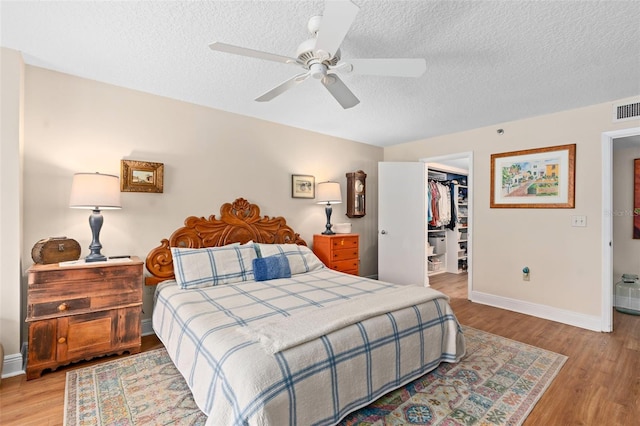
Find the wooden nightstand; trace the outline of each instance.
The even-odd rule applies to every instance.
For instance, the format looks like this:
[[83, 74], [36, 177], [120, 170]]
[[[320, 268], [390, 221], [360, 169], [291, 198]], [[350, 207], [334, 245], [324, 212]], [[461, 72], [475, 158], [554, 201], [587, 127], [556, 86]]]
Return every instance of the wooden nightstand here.
[[315, 234], [313, 242], [313, 251], [320, 260], [329, 268], [339, 271], [355, 275], [359, 275], [359, 238], [358, 234], [343, 234], [327, 235]]
[[143, 261], [133, 256], [129, 261], [109, 261], [61, 267], [57, 264], [33, 265], [28, 271], [27, 312], [26, 321], [29, 325], [27, 373], [27, 380], [38, 378], [45, 369], [53, 370], [62, 365], [99, 356], [123, 352], [138, 353], [141, 348], [141, 326]]

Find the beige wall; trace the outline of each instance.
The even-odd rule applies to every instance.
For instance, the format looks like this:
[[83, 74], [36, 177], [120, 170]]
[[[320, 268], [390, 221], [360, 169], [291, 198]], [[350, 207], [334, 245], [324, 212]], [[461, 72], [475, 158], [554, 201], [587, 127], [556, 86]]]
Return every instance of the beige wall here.
[[[640, 275], [640, 240], [633, 239], [634, 180], [634, 159], [640, 158], [640, 143], [630, 147], [624, 139], [613, 144], [613, 190], [612, 194], [613, 200], [612, 218], [613, 228], [613, 282], [620, 281], [622, 274], [627, 273]], [[634, 139], [640, 140], [640, 136]], [[623, 146], [618, 149], [618, 145]], [[629, 140], [632, 138], [624, 138]]]
[[[35, 67], [26, 66], [24, 181], [24, 248], [25, 270], [31, 262], [29, 249], [41, 238], [63, 235], [78, 240], [86, 257], [91, 237], [88, 220], [91, 211], [70, 209], [68, 204], [72, 175], [76, 172], [99, 172], [119, 175], [121, 159], [161, 162], [165, 165], [164, 194], [122, 193], [122, 210], [103, 211], [104, 223], [100, 236], [104, 255], [130, 254], [144, 257], [190, 215], [203, 216], [218, 215], [221, 204], [242, 197], [260, 206], [262, 215], [281, 216], [311, 245], [314, 233], [323, 231], [326, 220], [324, 209], [312, 200], [291, 198], [291, 174], [313, 174], [317, 182], [332, 180], [340, 182], [346, 196], [346, 172], [362, 169], [368, 174], [368, 213], [363, 219], [350, 219], [345, 216], [345, 203], [334, 206], [332, 222], [352, 222], [354, 232], [361, 235], [361, 275], [374, 275], [377, 270], [376, 227], [377, 162], [382, 159], [382, 148], [340, 139], [92, 81]], [[149, 318], [151, 309], [151, 288], [145, 292], [144, 318]]]
[[[587, 107], [404, 144], [385, 148], [384, 161], [415, 161], [422, 158], [468, 151], [473, 151], [474, 212], [473, 247], [473, 292], [477, 295], [489, 295], [495, 301], [505, 301], [504, 305], [524, 304], [536, 311], [547, 309], [578, 316], [587, 322], [599, 319], [601, 312], [602, 245], [601, 241], [602, 205], [601, 199], [602, 161], [601, 132], [639, 126], [640, 120], [612, 124], [612, 103], [604, 103]], [[490, 194], [490, 155], [496, 153], [573, 143], [577, 144], [576, 163], [575, 209], [493, 209], [489, 208]], [[571, 215], [586, 215], [588, 224], [586, 228], [571, 227]], [[522, 281], [523, 266], [528, 266], [532, 274], [529, 282]], [[504, 129], [503, 135], [496, 134], [499, 127]]]
[[[87, 211], [67, 208], [72, 173], [83, 171], [119, 174], [120, 159], [155, 161], [165, 163], [165, 194], [122, 193], [123, 210], [106, 212], [101, 238], [106, 255], [131, 254], [143, 257], [188, 216], [218, 214], [219, 205], [241, 196], [261, 206], [263, 215], [282, 215], [308, 241], [324, 228], [324, 209], [308, 200], [290, 198], [290, 174], [314, 174], [317, 182], [337, 179], [345, 192], [345, 172], [363, 169], [367, 174], [367, 217], [353, 221], [345, 217], [345, 204], [334, 206], [334, 222], [351, 222], [362, 240], [362, 275], [374, 275], [377, 270], [377, 161], [415, 161], [422, 158], [469, 151], [474, 151], [474, 292], [502, 297], [590, 316], [600, 316], [601, 234], [601, 132], [639, 126], [640, 121], [612, 124], [610, 103], [413, 142], [383, 149], [129, 90], [29, 66], [25, 69], [19, 56], [2, 48], [2, 191], [1, 244], [21, 245], [21, 256], [2, 256], [0, 334], [8, 354], [19, 349], [19, 328], [24, 316], [16, 306], [15, 277], [8, 277], [11, 267], [23, 263], [23, 271], [31, 264], [30, 248], [43, 237], [65, 235], [79, 241], [86, 256], [90, 239]], [[490, 154], [494, 153], [570, 143], [577, 143], [576, 209], [489, 209]], [[15, 214], [20, 202], [20, 176], [14, 176], [15, 165], [20, 163], [20, 129], [24, 129], [23, 214]], [[24, 69], [24, 126], [19, 125], [22, 108], [19, 93], [6, 98], [6, 87], [21, 87], [20, 69]], [[587, 215], [587, 228], [570, 228], [571, 215]], [[521, 268], [526, 265], [531, 269], [531, 282], [521, 281]], [[145, 293], [145, 318], [151, 313], [150, 293]], [[8, 196], [12, 205], [9, 219], [4, 210]], [[15, 240], [23, 221], [23, 237]], [[501, 137], [495, 131], [499, 126], [506, 131]]]
[[[4, 345], [5, 354], [10, 355], [19, 353], [21, 344], [20, 333], [22, 323], [20, 297], [21, 264], [20, 257], [22, 243], [21, 222], [21, 202], [22, 164], [21, 160], [22, 142], [22, 109], [24, 66], [21, 55], [16, 51], [0, 48], [0, 90], [1, 94], [0, 119], [0, 256], [1, 263], [0, 272], [0, 343]], [[5, 371], [10, 370], [12, 361], [5, 362]]]

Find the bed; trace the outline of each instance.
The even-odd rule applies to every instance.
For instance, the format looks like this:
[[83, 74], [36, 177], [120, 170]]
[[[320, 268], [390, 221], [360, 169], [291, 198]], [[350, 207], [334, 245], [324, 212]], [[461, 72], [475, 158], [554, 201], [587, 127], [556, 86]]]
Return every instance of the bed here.
[[154, 300], [153, 328], [187, 383], [199, 408], [208, 416], [207, 425], [334, 425], [348, 414], [437, 367], [442, 362], [457, 362], [464, 354], [464, 336], [445, 295], [432, 289], [415, 286], [401, 286], [333, 271], [325, 267], [282, 217], [261, 216], [259, 207], [241, 198], [220, 207], [220, 218], [191, 217], [147, 256], [148, 284], [157, 284]]

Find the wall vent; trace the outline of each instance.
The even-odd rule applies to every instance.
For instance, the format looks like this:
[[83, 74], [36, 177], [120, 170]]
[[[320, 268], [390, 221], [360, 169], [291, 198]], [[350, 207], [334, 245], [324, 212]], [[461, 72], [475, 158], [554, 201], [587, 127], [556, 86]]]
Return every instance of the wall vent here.
[[628, 103], [619, 103], [613, 105], [613, 122], [617, 122], [630, 120], [640, 118], [640, 101], [636, 102]]

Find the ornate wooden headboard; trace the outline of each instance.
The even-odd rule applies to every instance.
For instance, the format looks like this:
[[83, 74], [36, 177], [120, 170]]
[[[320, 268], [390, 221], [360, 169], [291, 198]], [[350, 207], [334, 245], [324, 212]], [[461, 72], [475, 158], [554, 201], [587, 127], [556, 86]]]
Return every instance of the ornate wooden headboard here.
[[160, 246], [152, 249], [146, 258], [146, 266], [151, 276], [145, 278], [146, 285], [154, 285], [162, 281], [175, 278], [170, 247], [198, 248], [222, 246], [236, 242], [245, 243], [251, 240], [258, 243], [279, 244], [286, 243], [303, 245], [307, 243], [286, 224], [286, 220], [282, 217], [260, 216], [260, 208], [242, 198], [238, 198], [232, 203], [225, 203], [220, 207], [220, 220], [213, 215], [208, 218], [191, 216], [184, 220], [185, 226], [174, 231], [169, 239], [162, 239]]

